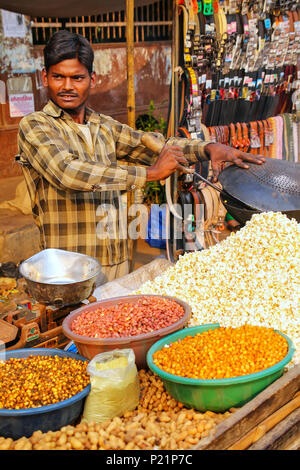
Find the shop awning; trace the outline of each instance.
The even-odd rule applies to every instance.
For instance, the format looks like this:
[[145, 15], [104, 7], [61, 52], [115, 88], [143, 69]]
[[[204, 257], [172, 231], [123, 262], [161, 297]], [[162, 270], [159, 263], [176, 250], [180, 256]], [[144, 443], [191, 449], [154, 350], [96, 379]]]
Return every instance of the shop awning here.
[[[126, 0], [52, 0], [48, 2], [32, 0], [0, 0], [0, 8], [9, 11], [35, 17], [44, 17], [67, 18], [78, 16], [87, 16], [123, 10], [126, 10]], [[134, 0], [134, 7], [152, 4], [156, 0]]]

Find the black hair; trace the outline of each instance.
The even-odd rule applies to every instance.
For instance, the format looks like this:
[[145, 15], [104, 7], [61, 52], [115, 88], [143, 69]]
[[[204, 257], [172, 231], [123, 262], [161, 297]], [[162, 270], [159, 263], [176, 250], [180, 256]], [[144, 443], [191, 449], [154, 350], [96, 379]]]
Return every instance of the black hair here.
[[44, 49], [44, 62], [46, 71], [48, 71], [51, 66], [65, 60], [77, 58], [81, 64], [85, 66], [91, 75], [93, 68], [94, 53], [91, 45], [88, 40], [79, 34], [76, 34], [66, 30], [59, 30], [51, 37]]

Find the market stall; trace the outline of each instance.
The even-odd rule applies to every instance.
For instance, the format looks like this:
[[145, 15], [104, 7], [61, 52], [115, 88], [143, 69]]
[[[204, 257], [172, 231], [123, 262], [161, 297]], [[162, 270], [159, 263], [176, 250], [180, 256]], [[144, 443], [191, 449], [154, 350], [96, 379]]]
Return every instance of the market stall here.
[[[91, 383], [79, 392], [81, 399], [80, 416], [57, 427], [42, 430], [40, 418], [37, 429], [12, 437], [5, 433], [12, 414], [31, 413], [31, 409], [22, 409], [22, 402], [13, 410], [2, 409], [0, 424], [2, 428], [1, 448], [60, 449], [230, 449], [297, 448], [299, 444], [299, 392], [300, 388], [299, 357], [299, 231], [297, 222], [279, 213], [272, 212], [255, 215], [244, 228], [209, 249], [184, 255], [175, 265], [160, 257], [139, 270], [95, 290], [94, 302], [84, 304], [64, 317], [60, 332], [67, 335], [69, 353], [81, 360], [84, 355], [88, 365], [98, 361], [100, 382], [106, 380], [101, 375], [101, 364], [106, 364], [109, 370], [114, 370], [113, 361], [120, 360], [120, 352], [134, 351], [136, 358], [145, 357], [148, 363], [131, 371], [132, 383], [127, 385], [120, 381], [117, 389], [125, 398], [128, 385], [131, 390], [139, 391], [135, 403], [125, 411], [119, 397], [112, 416], [104, 415], [109, 411], [103, 405], [103, 393], [96, 386], [95, 373], [88, 369]], [[175, 358], [155, 361], [157, 352], [171, 354], [171, 348], [163, 348], [163, 343], [173, 343], [187, 335], [194, 340], [192, 357], [188, 357], [190, 345], [177, 353], [181, 359], [177, 366]], [[172, 297], [188, 306], [185, 319], [179, 325], [172, 306], [169, 326], [158, 322], [168, 319], [166, 302]], [[51, 405], [39, 404], [41, 412], [70, 403], [78, 393], [74, 386], [70, 396], [61, 401], [64, 388], [57, 383], [57, 397], [50, 396]], [[199, 350], [207, 347], [207, 353], [199, 357], [191, 376], [176, 368], [186, 363], [193, 365], [197, 348], [195, 332], [213, 343], [203, 343]], [[189, 392], [182, 387], [194, 385], [200, 398], [189, 403]], [[147, 324], [147, 307], [153, 322], [153, 311], [158, 315], [156, 326]], [[27, 343], [27, 355], [32, 351], [41, 356], [43, 350]], [[215, 344], [226, 345], [225, 349], [220, 351], [223, 360], [218, 364], [219, 356]], [[241, 388], [246, 379], [250, 379], [247, 396]], [[144, 302], [135, 311], [133, 303], [140, 297]], [[18, 354], [25, 349], [8, 349], [6, 354]], [[164, 314], [160, 313], [161, 306], [156, 298], [164, 299]], [[226, 387], [229, 402], [222, 402], [221, 395], [226, 393]], [[112, 308], [115, 316], [105, 323], [105, 315], [111, 315]], [[122, 329], [143, 328], [134, 333]], [[41, 325], [41, 318], [37, 316], [34, 321]], [[143, 346], [142, 350], [136, 348], [140, 340]], [[235, 339], [241, 341], [236, 352], [233, 346], [239, 343]], [[84, 345], [84, 354], [77, 354]], [[103, 354], [113, 355], [101, 360]], [[207, 366], [213, 375], [207, 376]], [[207, 385], [219, 388], [207, 390]], [[147, 336], [153, 336], [148, 344]], [[121, 298], [124, 306], [119, 308]]]
[[[252, 1], [202, 1], [182, 0], [177, 3], [177, 12], [174, 19], [173, 69], [170, 118], [168, 132], [169, 136], [177, 135], [189, 138], [200, 138], [228, 145], [248, 153], [264, 155], [275, 160], [299, 163], [299, 35], [299, 2]], [[193, 204], [193, 209], [189, 215], [194, 223], [193, 230], [197, 232], [197, 214], [201, 214], [201, 204], [205, 207], [202, 230], [204, 235], [197, 245], [204, 247], [210, 246], [216, 242], [215, 238], [219, 231], [220, 221], [235, 219], [240, 224], [244, 223], [246, 212], [260, 209], [259, 205], [253, 206], [249, 200], [243, 201], [246, 206], [231, 200], [232, 193], [221, 199], [221, 207], [225, 204], [225, 215], [220, 208], [220, 194], [212, 190], [205, 179], [210, 175], [208, 166], [202, 163], [195, 169], [202, 177], [186, 175], [180, 177], [176, 174], [166, 181], [166, 191], [168, 203], [166, 226], [171, 227], [181, 218], [178, 209], [185, 204]], [[176, 241], [175, 235], [167, 243], [168, 258], [174, 262], [181, 253], [187, 252], [188, 238]]]

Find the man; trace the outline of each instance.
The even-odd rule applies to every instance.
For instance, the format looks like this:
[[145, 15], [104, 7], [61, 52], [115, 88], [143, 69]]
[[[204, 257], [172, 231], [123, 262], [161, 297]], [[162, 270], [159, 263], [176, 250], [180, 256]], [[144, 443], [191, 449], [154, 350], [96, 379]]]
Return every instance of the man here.
[[[177, 170], [181, 170], [191, 161], [211, 159], [215, 181], [225, 162], [231, 162], [246, 168], [244, 161], [263, 163], [263, 157], [249, 155], [221, 144], [185, 139], [171, 138], [158, 157], [141, 143], [143, 132], [137, 131], [108, 117], [93, 111], [86, 106], [90, 92], [96, 85], [96, 77], [93, 71], [93, 48], [83, 36], [62, 30], [53, 35], [44, 50], [45, 68], [42, 72], [43, 85], [48, 88], [49, 101], [43, 110], [26, 116], [21, 120], [18, 139], [20, 159], [31, 200], [33, 214], [41, 234], [41, 248], [57, 248], [84, 253], [95, 257], [100, 261], [107, 281], [128, 273], [128, 249], [127, 236], [123, 237], [119, 214], [122, 209], [121, 193], [144, 187], [147, 181], [163, 180]], [[114, 216], [110, 218], [109, 237], [97, 232], [97, 226], [107, 207], [113, 208]], [[122, 165], [122, 159], [138, 165]], [[140, 162], [148, 167], [138, 166]], [[163, 136], [156, 135], [164, 142]]]

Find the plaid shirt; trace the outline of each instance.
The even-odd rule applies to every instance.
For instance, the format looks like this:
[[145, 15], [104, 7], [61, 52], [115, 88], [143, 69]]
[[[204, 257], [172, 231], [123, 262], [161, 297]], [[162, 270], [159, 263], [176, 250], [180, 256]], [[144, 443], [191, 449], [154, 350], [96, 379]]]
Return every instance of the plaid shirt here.
[[[118, 264], [128, 259], [127, 226], [127, 214], [122, 193], [144, 187], [146, 180], [146, 168], [140, 165], [151, 165], [155, 159], [155, 154], [140, 143], [143, 132], [134, 130], [128, 126], [120, 123], [109, 117], [86, 108], [86, 121], [90, 128], [94, 149], [91, 150], [84, 134], [70, 116], [50, 100], [42, 111], [32, 113], [24, 117], [20, 122], [18, 139], [19, 151], [19, 158], [30, 196], [34, 219], [40, 231], [41, 248], [56, 248], [83, 253], [97, 258], [103, 266]], [[190, 161], [208, 160], [203, 147], [208, 143], [197, 139], [192, 140], [171, 138], [170, 143], [181, 145], [186, 156]], [[100, 227], [105, 227], [103, 220], [108, 218], [108, 229], [105, 237]], [[114, 215], [107, 218], [106, 207], [113, 208]], [[163, 135], [154, 134], [164, 142]], [[132, 164], [126, 166], [125, 161]]]

